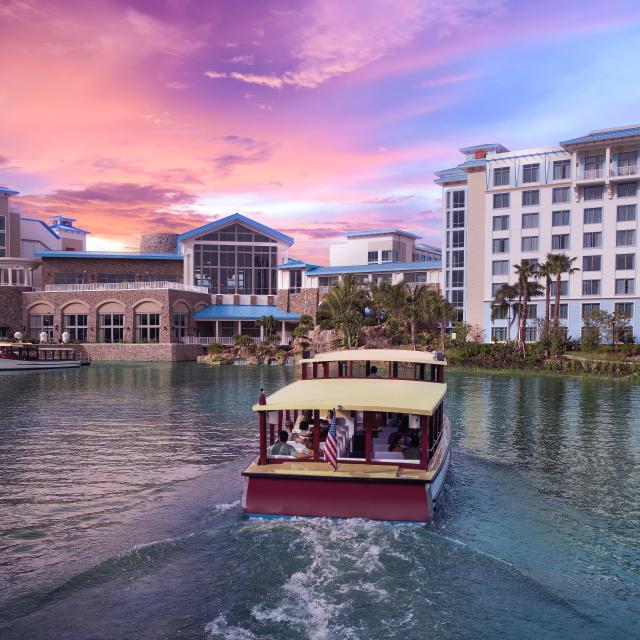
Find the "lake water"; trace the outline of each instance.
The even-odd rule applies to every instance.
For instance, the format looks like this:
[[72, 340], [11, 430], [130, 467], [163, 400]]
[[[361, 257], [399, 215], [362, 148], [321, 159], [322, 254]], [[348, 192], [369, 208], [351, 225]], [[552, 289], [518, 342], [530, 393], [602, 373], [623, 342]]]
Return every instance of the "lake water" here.
[[447, 405], [454, 436], [452, 466], [434, 524], [427, 526], [327, 520], [247, 520], [242, 517], [240, 471], [257, 446], [257, 422], [250, 409], [262, 385], [268, 392], [298, 375], [297, 369], [278, 367], [208, 367], [191, 363], [99, 364], [75, 370], [3, 375], [0, 384], [0, 639], [295, 639], [472, 638], [618, 639], [640, 637], [640, 387], [618, 381], [450, 372]]

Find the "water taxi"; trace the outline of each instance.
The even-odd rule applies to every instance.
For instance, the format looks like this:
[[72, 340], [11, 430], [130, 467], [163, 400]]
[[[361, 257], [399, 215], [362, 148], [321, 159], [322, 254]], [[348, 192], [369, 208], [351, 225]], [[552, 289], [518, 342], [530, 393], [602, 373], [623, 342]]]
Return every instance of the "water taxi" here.
[[65, 346], [52, 346], [18, 342], [18, 343], [5, 342], [0, 344], [0, 372], [13, 371], [70, 368], [79, 367], [82, 363], [74, 348]]
[[445, 362], [443, 355], [417, 351], [368, 349], [322, 353], [301, 362], [301, 379], [267, 396], [261, 393], [260, 402], [252, 407], [259, 417], [259, 455], [242, 474], [245, 479], [243, 509], [249, 516], [295, 516], [367, 519], [410, 522], [429, 522], [433, 519], [434, 505], [443, 487], [450, 460], [450, 427], [442, 409], [447, 386], [444, 381]]

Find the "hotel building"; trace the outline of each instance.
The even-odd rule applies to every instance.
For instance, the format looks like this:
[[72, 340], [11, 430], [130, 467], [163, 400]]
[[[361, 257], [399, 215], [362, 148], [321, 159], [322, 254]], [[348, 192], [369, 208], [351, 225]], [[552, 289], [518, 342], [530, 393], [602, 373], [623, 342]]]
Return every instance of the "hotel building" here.
[[[445, 296], [458, 308], [462, 319], [482, 329], [485, 341], [506, 340], [510, 332], [506, 318], [491, 320], [491, 304], [495, 293], [502, 284], [516, 282], [514, 266], [524, 260], [543, 263], [548, 253], [564, 253], [577, 259], [575, 265], [580, 271], [562, 275], [560, 317], [572, 338], [580, 338], [584, 318], [595, 309], [624, 312], [630, 319], [634, 335], [640, 334], [637, 263], [638, 257], [637, 217], [640, 192], [640, 126], [593, 131], [584, 136], [560, 142], [557, 146], [510, 151], [500, 144], [488, 144], [462, 148], [463, 161], [455, 167], [437, 172], [436, 183], [442, 185], [443, 229], [443, 275]], [[544, 297], [531, 300], [527, 340], [537, 340], [538, 319], [544, 317]], [[512, 339], [517, 329], [514, 323], [510, 330]]]

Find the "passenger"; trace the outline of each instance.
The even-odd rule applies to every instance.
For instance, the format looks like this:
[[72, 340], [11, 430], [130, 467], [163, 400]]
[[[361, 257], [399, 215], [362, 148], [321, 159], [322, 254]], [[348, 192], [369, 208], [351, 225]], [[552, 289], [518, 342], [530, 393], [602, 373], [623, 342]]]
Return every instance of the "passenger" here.
[[[305, 410], [300, 413], [296, 419], [294, 427], [294, 432], [305, 430], [308, 430], [308, 426], [311, 420], [311, 411]], [[307, 427], [306, 429], [302, 429], [301, 426], [304, 423], [306, 423]]]
[[369, 377], [372, 378], [379, 378], [382, 377], [378, 375], [378, 370], [377, 366], [373, 365], [370, 368], [370, 372]]
[[420, 441], [417, 434], [413, 434], [411, 437], [410, 443], [408, 447], [404, 449], [403, 453], [404, 459], [411, 460], [420, 460], [421, 458]]
[[279, 431], [279, 440], [268, 448], [268, 455], [277, 455], [290, 456], [295, 457], [297, 454], [296, 449], [288, 443], [288, 433], [285, 431]]
[[402, 433], [396, 433], [392, 434], [390, 438], [388, 452], [404, 452], [404, 445], [402, 439]]
[[391, 434], [388, 439], [388, 443], [391, 444], [392, 439], [394, 439], [398, 434], [401, 438], [404, 446], [409, 446], [411, 440], [410, 433], [407, 416], [405, 416], [400, 423], [396, 431]]

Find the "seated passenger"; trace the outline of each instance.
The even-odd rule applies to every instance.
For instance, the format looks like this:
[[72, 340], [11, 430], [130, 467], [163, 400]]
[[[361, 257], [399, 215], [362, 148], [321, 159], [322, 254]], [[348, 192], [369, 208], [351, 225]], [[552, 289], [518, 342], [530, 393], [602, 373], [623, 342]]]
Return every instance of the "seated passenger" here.
[[[311, 412], [306, 410], [305, 410], [300, 413], [296, 419], [294, 427], [294, 432], [304, 431], [308, 430], [308, 427], [311, 420]], [[302, 428], [302, 424], [306, 424], [306, 428]]]
[[269, 455], [277, 455], [290, 456], [295, 457], [297, 454], [296, 449], [288, 443], [288, 433], [285, 431], [280, 431], [278, 441], [269, 447], [268, 452]]
[[388, 452], [403, 452], [405, 448], [402, 439], [403, 437], [401, 433], [396, 433], [391, 435], [389, 445]]
[[403, 454], [404, 459], [411, 460], [420, 460], [421, 456], [420, 441], [417, 434], [412, 434], [409, 446], [404, 449]]
[[396, 431], [391, 434], [388, 439], [388, 442], [390, 445], [393, 438], [398, 435], [401, 437], [404, 446], [409, 446], [411, 438], [410, 438], [408, 422], [408, 416], [405, 416], [400, 423]]
[[378, 375], [378, 370], [377, 366], [373, 365], [370, 368], [370, 372], [369, 377], [372, 378], [379, 378], [382, 377]]

